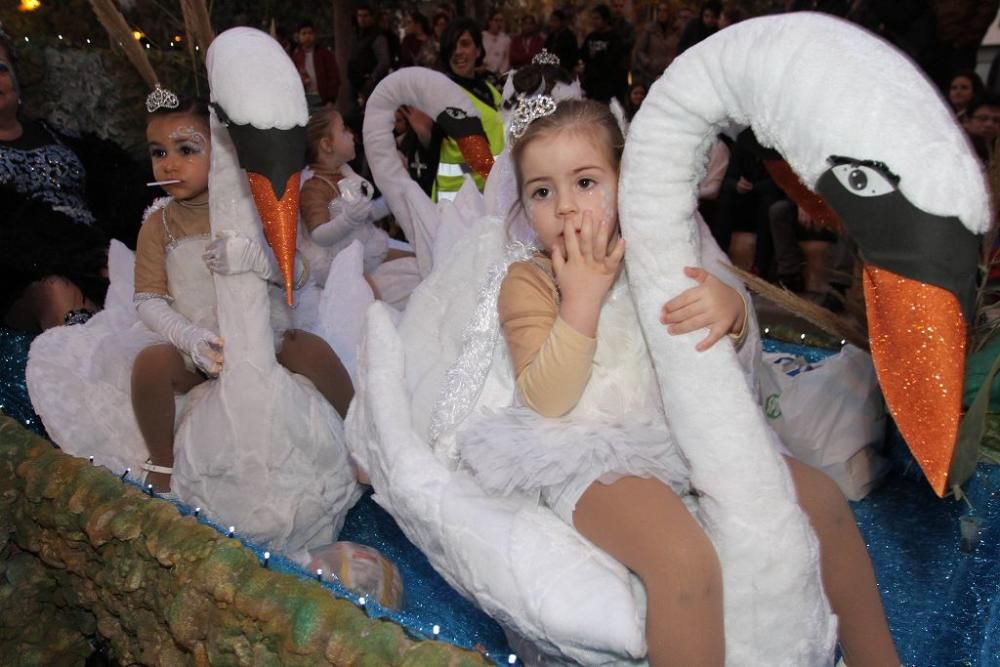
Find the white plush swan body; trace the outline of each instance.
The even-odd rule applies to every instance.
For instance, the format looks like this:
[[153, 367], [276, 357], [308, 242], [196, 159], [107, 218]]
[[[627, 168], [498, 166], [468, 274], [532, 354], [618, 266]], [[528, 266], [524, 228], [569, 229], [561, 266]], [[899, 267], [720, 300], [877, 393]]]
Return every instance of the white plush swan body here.
[[[696, 189], [713, 136], [728, 125], [752, 126], [764, 144], [778, 149], [807, 184], [815, 185], [831, 155], [848, 155], [859, 161], [889, 158], [906, 177], [918, 205], [939, 215], [951, 213], [975, 231], [983, 226], [981, 177], [952, 121], [946, 122], [939, 98], [901, 54], [857, 28], [824, 16], [799, 15], [752, 20], [721, 32], [680, 57], [654, 87], [632, 126], [625, 153], [619, 198], [632, 291], [656, 371], [670, 428], [692, 466], [691, 481], [702, 493], [697, 514], [718, 549], [724, 570], [727, 665], [829, 665], [832, 659], [837, 627], [821, 585], [816, 538], [795, 501], [792, 482], [756, 403], [754, 388], [727, 344], [698, 355], [693, 348], [701, 334], [667, 337], [658, 321], [660, 305], [691, 285], [681, 268], [710, 262], [714, 244], [695, 219]], [[360, 356], [358, 395], [346, 423], [352, 448], [372, 477], [379, 501], [447, 579], [540, 653], [539, 662], [623, 663], [642, 660], [642, 600], [626, 571], [533, 501], [519, 496], [489, 497], [456, 462], [448, 433], [481, 407], [510, 405], [514, 389], [506, 352], [488, 315], [498, 275], [517, 252], [505, 255], [507, 210], [488, 195], [511, 190], [500, 178], [510, 167], [501, 155], [488, 182], [485, 218], [441, 226], [432, 269], [397, 326], [384, 307], [369, 309]], [[959, 173], [949, 184], [936, 183], [940, 170], [917, 176], [937, 154]], [[808, 93], [822, 87], [821, 104]], [[887, 112], [870, 115], [865, 106]]]
[[[276, 362], [268, 282], [250, 273], [213, 277], [220, 334], [225, 341], [225, 368], [218, 379], [198, 386], [179, 405], [175, 438], [175, 464], [170, 488], [181, 500], [249, 538], [302, 559], [310, 546], [333, 542], [346, 513], [360, 495], [344, 440], [342, 420], [308, 380], [291, 374]], [[27, 376], [33, 399], [54, 440], [73, 455], [88, 456], [120, 473], [127, 466], [136, 478], [148, 453], [137, 428], [129, 397], [130, 359], [122, 355], [128, 340], [158, 342], [158, 338], [137, 322], [131, 302], [128, 250], [113, 246], [110, 263], [112, 286], [107, 309], [82, 327], [57, 328], [37, 338]], [[208, 66], [212, 99], [232, 122], [263, 130], [287, 130], [306, 123], [306, 106], [299, 76], [277, 43], [263, 32], [236, 28], [218, 36], [209, 51]], [[264, 244], [260, 219], [229, 134], [213, 110], [210, 202], [212, 233], [236, 232]]]

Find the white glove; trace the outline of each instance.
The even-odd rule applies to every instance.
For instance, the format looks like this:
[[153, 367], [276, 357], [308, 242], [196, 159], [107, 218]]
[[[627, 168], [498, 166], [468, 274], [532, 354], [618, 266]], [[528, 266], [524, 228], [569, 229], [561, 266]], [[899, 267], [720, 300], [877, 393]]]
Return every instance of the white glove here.
[[[265, 280], [278, 284], [283, 284], [283, 278], [272, 251], [251, 238], [228, 229], [220, 233], [217, 238], [207, 245], [203, 255], [203, 259], [210, 271], [222, 275], [234, 275], [252, 271]], [[294, 287], [298, 289], [304, 284], [308, 274], [306, 266], [300, 257], [296, 254]]]
[[218, 376], [222, 369], [224, 358], [222, 350], [224, 345], [223, 339], [211, 331], [193, 324], [185, 317], [176, 311], [162, 298], [151, 298], [137, 304], [137, 310], [140, 320], [152, 330], [162, 335], [176, 347], [190, 356], [197, 367], [211, 377]]
[[389, 208], [382, 197], [372, 200], [374, 189], [369, 182], [352, 172], [340, 180], [337, 185], [341, 194], [327, 205], [331, 219], [311, 231], [312, 241], [322, 246], [332, 246], [344, 240], [354, 228], [368, 224], [389, 215]]
[[372, 201], [372, 205], [369, 213], [371, 222], [375, 222], [391, 215], [391, 211], [384, 197], [380, 196]]
[[371, 200], [365, 199], [346, 199], [342, 195], [330, 201], [328, 206], [328, 210], [330, 214], [330, 222], [336, 222], [344, 226], [359, 226], [368, 222], [370, 217], [369, 212], [372, 206]]

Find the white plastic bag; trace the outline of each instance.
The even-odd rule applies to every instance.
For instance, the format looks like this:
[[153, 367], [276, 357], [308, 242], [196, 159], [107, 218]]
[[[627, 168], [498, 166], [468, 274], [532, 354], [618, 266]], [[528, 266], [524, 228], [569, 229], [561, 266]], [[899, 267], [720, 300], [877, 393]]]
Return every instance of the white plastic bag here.
[[764, 353], [760, 376], [761, 403], [769, 422], [795, 458], [821, 470], [834, 479], [849, 499], [858, 501], [867, 494], [885, 471], [886, 461], [876, 452], [885, 438], [886, 412], [870, 355], [854, 346], [847, 345], [839, 353], [819, 362], [809, 363], [804, 358], [784, 353]]

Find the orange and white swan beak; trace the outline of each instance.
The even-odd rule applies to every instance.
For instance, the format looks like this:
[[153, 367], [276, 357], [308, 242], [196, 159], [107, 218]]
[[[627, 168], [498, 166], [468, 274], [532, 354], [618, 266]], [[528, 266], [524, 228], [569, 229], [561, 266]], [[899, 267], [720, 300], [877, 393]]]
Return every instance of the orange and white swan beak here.
[[464, 159], [469, 168], [478, 173], [484, 180], [488, 177], [494, 163], [494, 157], [491, 151], [488, 139], [480, 119], [469, 115], [463, 110], [456, 107], [446, 107], [435, 119], [436, 123], [441, 126], [446, 135], [455, 140]]
[[284, 185], [283, 194], [279, 196], [271, 180], [256, 172], [247, 172], [251, 192], [261, 219], [264, 235], [274, 254], [281, 272], [286, 295], [286, 303], [290, 306], [294, 305], [293, 287], [294, 283], [300, 184], [300, 172], [297, 171], [290, 175]]
[[958, 218], [937, 216], [915, 207], [897, 188], [898, 179], [887, 165], [856, 158], [830, 157], [831, 168], [817, 180], [816, 190], [830, 205], [857, 244], [864, 264], [863, 279], [872, 355], [879, 381], [890, 411], [900, 431], [935, 492], [942, 497], [951, 485], [963, 481], [948, 479], [957, 444], [963, 386], [968, 326], [973, 316], [979, 237], [964, 227]]
[[282, 276], [286, 294], [286, 303], [291, 307], [294, 303], [293, 294], [301, 170], [304, 168], [307, 142], [304, 126], [297, 125], [287, 129], [270, 128], [261, 129], [248, 124], [237, 124], [229, 121], [221, 107], [215, 105], [216, 110], [227, 127], [237, 152], [240, 164], [247, 172], [251, 193], [260, 216], [264, 235], [275, 256]]

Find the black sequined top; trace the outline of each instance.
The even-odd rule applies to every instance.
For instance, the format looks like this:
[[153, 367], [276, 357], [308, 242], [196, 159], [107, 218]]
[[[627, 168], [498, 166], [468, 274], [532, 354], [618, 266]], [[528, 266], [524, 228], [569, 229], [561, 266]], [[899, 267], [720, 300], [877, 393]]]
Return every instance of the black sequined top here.
[[13, 141], [0, 141], [0, 186], [13, 187], [17, 193], [46, 204], [77, 222], [89, 225], [94, 223], [94, 217], [86, 202], [86, 172], [80, 159], [50, 128], [40, 121], [27, 121], [23, 123], [24, 130], [21, 137]]

